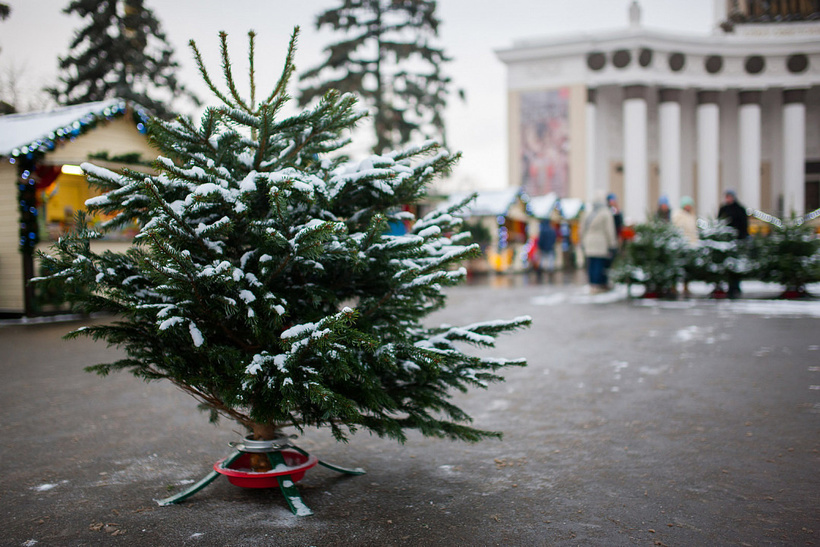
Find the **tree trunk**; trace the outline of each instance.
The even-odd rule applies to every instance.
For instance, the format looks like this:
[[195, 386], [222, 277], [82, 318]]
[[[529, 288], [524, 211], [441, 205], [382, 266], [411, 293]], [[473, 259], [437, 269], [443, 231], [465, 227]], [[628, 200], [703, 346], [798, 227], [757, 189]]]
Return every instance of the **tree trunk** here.
[[[284, 435], [275, 424], [262, 424], [254, 422], [251, 426], [253, 434], [253, 440], [272, 440]], [[252, 471], [257, 472], [263, 472], [270, 471], [272, 467], [267, 454], [259, 453], [250, 453], [250, 463]]]

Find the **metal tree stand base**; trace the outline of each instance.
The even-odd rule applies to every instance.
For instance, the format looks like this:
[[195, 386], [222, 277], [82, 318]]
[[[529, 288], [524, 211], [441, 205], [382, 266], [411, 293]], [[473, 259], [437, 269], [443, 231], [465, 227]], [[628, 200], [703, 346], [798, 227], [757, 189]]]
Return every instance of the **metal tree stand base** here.
[[[204, 488], [228, 470], [230, 465], [237, 461], [246, 453], [266, 454], [272, 466], [272, 472], [266, 473], [254, 473], [253, 476], [263, 476], [270, 480], [275, 479], [291, 510], [296, 516], [306, 516], [314, 513], [304, 502], [295, 484], [304, 474], [306, 469], [317, 463], [336, 472], [353, 475], [360, 475], [366, 472], [360, 468], [350, 469], [338, 466], [316, 459], [307, 452], [289, 442], [287, 436], [278, 439], [268, 440], [259, 440], [245, 439], [238, 443], [230, 443], [234, 450], [229, 456], [215, 465], [213, 470], [199, 481], [183, 491], [164, 499], [156, 501], [161, 506], [165, 506], [180, 503]], [[285, 456], [288, 451], [297, 453], [313, 461], [307, 465], [292, 467], [286, 462]]]

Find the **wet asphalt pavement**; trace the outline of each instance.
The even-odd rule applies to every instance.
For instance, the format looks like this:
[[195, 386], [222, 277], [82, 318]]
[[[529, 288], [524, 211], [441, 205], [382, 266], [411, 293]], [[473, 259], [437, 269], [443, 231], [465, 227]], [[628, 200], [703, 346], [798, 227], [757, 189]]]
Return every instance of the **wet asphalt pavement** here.
[[61, 341], [61, 335], [83, 323], [0, 324], [0, 545], [382, 546], [713, 545], [819, 545], [820, 536], [820, 317], [795, 311], [783, 314], [748, 313], [741, 302], [690, 301], [656, 302], [589, 296], [584, 285], [493, 283], [452, 289], [449, 307], [430, 320], [455, 324], [527, 314], [533, 317], [532, 329], [505, 336], [489, 354], [529, 359], [529, 367], [508, 370], [505, 383], [454, 397], [480, 428], [504, 431], [504, 440], [469, 444], [412, 436], [404, 446], [363, 433], [340, 445], [325, 431], [308, 431], [295, 442], [305, 450], [339, 465], [366, 468], [366, 476], [344, 476], [320, 467], [310, 470], [298, 486], [314, 516], [293, 517], [278, 489], [253, 490], [236, 487], [221, 478], [181, 504], [162, 508], [154, 502], [204, 476], [240, 435], [229, 421], [212, 426], [190, 398], [167, 383], [145, 383], [125, 373], [102, 378], [82, 371], [84, 366], [114, 359], [120, 351], [89, 340]]

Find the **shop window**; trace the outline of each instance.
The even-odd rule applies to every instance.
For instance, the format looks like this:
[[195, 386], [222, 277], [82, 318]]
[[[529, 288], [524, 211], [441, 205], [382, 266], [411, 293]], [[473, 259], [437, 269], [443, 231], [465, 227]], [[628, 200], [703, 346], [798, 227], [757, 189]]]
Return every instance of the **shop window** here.
[[[77, 174], [78, 167], [64, 166], [61, 173], [49, 184], [40, 188], [38, 199], [41, 221], [44, 225], [40, 229], [44, 241], [55, 241], [74, 227], [76, 212], [85, 210], [85, 201], [101, 194], [99, 190], [90, 186], [83, 174]], [[110, 234], [106, 234], [105, 239], [126, 241], [132, 239], [136, 234], [136, 225]], [[96, 214], [89, 217], [92, 226], [110, 219], [109, 215]]]

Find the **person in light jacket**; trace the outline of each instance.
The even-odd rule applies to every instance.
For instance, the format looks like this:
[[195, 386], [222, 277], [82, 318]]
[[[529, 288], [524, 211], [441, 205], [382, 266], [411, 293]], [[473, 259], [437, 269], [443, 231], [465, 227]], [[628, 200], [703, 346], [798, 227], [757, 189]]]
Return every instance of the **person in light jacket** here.
[[584, 222], [581, 241], [586, 258], [591, 292], [598, 293], [608, 290], [608, 284], [607, 271], [618, 245], [613, 216], [607, 205], [604, 194], [596, 194], [592, 204], [592, 209], [587, 216]]
[[694, 203], [691, 197], [687, 196], [683, 196], [680, 201], [681, 208], [672, 212], [672, 224], [680, 229], [690, 246], [694, 246], [698, 244], [699, 240], [699, 236], [697, 224], [697, 218], [694, 212]]
[[[672, 224], [678, 228], [684, 236], [690, 248], [696, 247], [699, 242], [699, 235], [697, 223], [697, 218], [694, 211], [694, 203], [691, 197], [687, 196], [683, 196], [680, 201], [681, 208], [674, 211], [671, 217]], [[684, 273], [683, 294], [685, 298], [690, 298], [690, 294], [688, 282], [688, 273]]]

